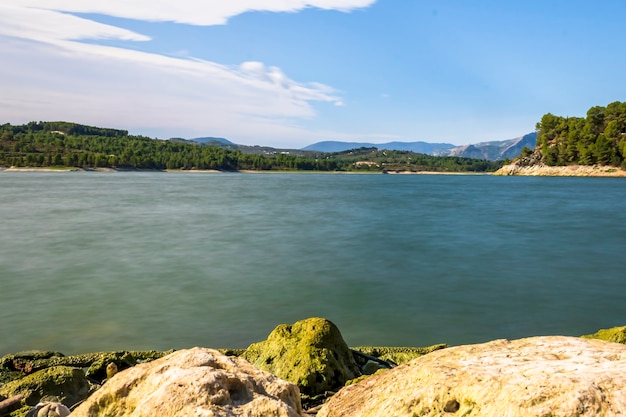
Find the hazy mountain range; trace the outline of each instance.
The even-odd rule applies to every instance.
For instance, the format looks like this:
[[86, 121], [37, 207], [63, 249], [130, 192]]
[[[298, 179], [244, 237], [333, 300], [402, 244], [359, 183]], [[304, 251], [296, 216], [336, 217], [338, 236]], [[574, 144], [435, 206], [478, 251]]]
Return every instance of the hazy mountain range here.
[[492, 141], [466, 145], [458, 146], [446, 143], [410, 142], [391, 142], [380, 144], [353, 142], [323, 141], [308, 146], [301, 149], [305, 150], [325, 152], [339, 152], [351, 149], [363, 147], [375, 147], [379, 149], [396, 150], [403, 150], [432, 155], [437, 156], [458, 156], [479, 159], [494, 160], [502, 160], [506, 158], [512, 159], [516, 157], [520, 154], [523, 147], [527, 147], [531, 149], [535, 148], [537, 132], [533, 132], [523, 136], [511, 139], [500, 141]]
[[224, 138], [207, 137], [188, 139], [173, 138], [169, 140], [198, 143], [204, 145], [216, 146], [234, 150], [238, 150], [244, 153], [265, 154], [288, 153], [294, 155], [305, 155], [320, 152], [340, 152], [352, 149], [374, 147], [379, 149], [408, 151], [436, 156], [456, 156], [495, 161], [508, 158], [513, 159], [521, 153], [522, 148], [527, 147], [531, 149], [535, 148], [537, 133], [533, 132], [516, 138], [499, 141], [493, 141], [457, 146], [447, 143], [432, 143], [420, 141], [414, 142], [391, 142], [380, 144], [360, 142], [323, 141], [312, 144], [300, 149], [280, 149], [263, 146], [238, 145]]

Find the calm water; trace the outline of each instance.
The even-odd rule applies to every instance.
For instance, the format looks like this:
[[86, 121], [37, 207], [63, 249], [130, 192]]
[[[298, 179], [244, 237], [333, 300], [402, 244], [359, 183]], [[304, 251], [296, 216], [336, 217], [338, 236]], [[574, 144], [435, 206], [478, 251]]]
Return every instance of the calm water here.
[[438, 343], [461, 344], [545, 334], [577, 335], [626, 323], [626, 272], [626, 179], [492, 177], [488, 176], [372, 175], [97, 173], [4, 173], [0, 174], [0, 354], [35, 348], [59, 350], [67, 354], [114, 349], [164, 349], [197, 346], [238, 348], [263, 339], [276, 325], [314, 316], [328, 317], [338, 325], [349, 345], [427, 345]]

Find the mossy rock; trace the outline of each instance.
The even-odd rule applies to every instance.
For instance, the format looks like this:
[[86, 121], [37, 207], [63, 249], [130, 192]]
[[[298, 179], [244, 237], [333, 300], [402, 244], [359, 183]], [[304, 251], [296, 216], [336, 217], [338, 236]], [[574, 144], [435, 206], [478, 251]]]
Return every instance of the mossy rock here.
[[602, 329], [597, 332], [593, 334], [586, 335], [580, 336], [584, 338], [597, 339], [618, 343], [626, 344], [626, 326], [622, 326], [620, 327], [615, 327], [607, 329]]
[[23, 371], [30, 372], [30, 369], [25, 369], [29, 363], [38, 360], [44, 360], [65, 356], [59, 352], [36, 350], [31, 350], [6, 355], [0, 358], [0, 368], [2, 368], [11, 371]]
[[438, 344], [426, 347], [373, 347], [369, 346], [353, 347], [352, 350], [358, 351], [367, 355], [373, 356], [387, 362], [392, 362], [398, 365], [405, 363], [422, 356], [437, 350], [443, 349], [449, 346], [445, 344]]
[[98, 354], [91, 363], [86, 373], [87, 377], [92, 378], [98, 381], [104, 381], [107, 377], [107, 367], [110, 363], [114, 363], [119, 371], [132, 367], [139, 363], [151, 361], [165, 356], [174, 351], [167, 351], [163, 352], [155, 351], [115, 351], [111, 352], [102, 352]]
[[12, 381], [0, 386], [0, 395], [9, 398], [13, 396], [21, 394], [25, 397], [23, 402], [32, 407], [39, 403], [42, 399], [54, 400], [60, 402], [69, 407], [83, 400], [89, 396], [91, 392], [91, 386], [82, 369], [62, 366], [43, 369], [18, 380]]
[[281, 324], [274, 329], [265, 341], [250, 345], [241, 356], [259, 368], [265, 370], [283, 379], [298, 385], [302, 394], [308, 396], [315, 396], [329, 391], [333, 391], [343, 386], [347, 381], [360, 375], [359, 369], [350, 350], [341, 335], [337, 327], [331, 321], [321, 318], [311, 318], [296, 322], [292, 325]]
[[24, 372], [8, 370], [4, 368], [0, 368], [0, 387], [1, 385], [11, 381], [23, 378], [26, 374]]

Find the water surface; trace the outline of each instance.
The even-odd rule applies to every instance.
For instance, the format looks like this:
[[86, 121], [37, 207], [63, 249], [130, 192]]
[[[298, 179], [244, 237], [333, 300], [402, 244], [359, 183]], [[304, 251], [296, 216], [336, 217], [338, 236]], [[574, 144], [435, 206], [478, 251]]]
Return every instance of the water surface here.
[[0, 173], [0, 354], [27, 349], [55, 349], [67, 354], [115, 349], [164, 349], [196, 346], [241, 347], [265, 338], [276, 325], [314, 316], [328, 317], [338, 325], [348, 344], [423, 346], [438, 343], [460, 344], [547, 334], [581, 335], [601, 328], [626, 324], [626, 283], [622, 259], [626, 251], [626, 180], [614, 178], [546, 178], [422, 175], [235, 174], [99, 173], [4, 173]]

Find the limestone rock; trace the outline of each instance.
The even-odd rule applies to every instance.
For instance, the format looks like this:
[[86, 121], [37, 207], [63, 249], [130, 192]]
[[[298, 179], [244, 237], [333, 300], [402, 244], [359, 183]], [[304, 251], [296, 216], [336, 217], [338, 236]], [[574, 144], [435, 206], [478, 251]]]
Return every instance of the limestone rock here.
[[355, 362], [351, 352], [341, 335], [337, 327], [330, 321], [322, 318], [310, 318], [291, 325], [282, 324], [276, 327], [269, 335], [267, 340], [250, 345], [242, 356], [259, 368], [272, 373], [283, 379], [297, 384], [303, 394], [311, 396], [338, 389], [347, 381], [360, 375], [359, 369]]
[[318, 417], [441, 416], [574, 417], [589, 416], [613, 416], [626, 414], [626, 346], [597, 340], [557, 336], [547, 336], [510, 341], [498, 340], [483, 344], [453, 347], [436, 351], [395, 368], [375, 375], [355, 385], [345, 387], [329, 400], [318, 413]]
[[116, 374], [72, 413], [72, 417], [94, 417], [98, 416], [117, 417], [162, 416], [166, 417], [183, 416], [241, 416], [252, 417], [259, 416], [292, 417], [301, 416], [302, 410], [297, 387], [251, 365], [243, 359], [225, 356], [216, 350], [201, 348], [178, 351], [151, 362], [139, 364]]
[[0, 395], [9, 397], [20, 394], [24, 395], [26, 404], [34, 406], [46, 397], [52, 397], [57, 399], [65, 405], [69, 407], [83, 400], [90, 394], [91, 386], [82, 369], [62, 366], [57, 366], [38, 371], [17, 380], [12, 381], [0, 386]]
[[492, 174], [496, 176], [571, 176], [598, 177], [626, 177], [626, 171], [617, 167], [593, 165], [593, 166], [572, 165], [564, 166], [548, 166], [541, 163], [528, 164], [518, 161], [504, 166]]
[[607, 329], [602, 329], [597, 332], [593, 334], [585, 335], [581, 337], [586, 338], [598, 339], [617, 343], [626, 344], [626, 326], [622, 326], [620, 327], [615, 327]]
[[70, 411], [68, 407], [67, 407], [61, 403], [53, 402], [43, 402], [38, 404], [31, 410], [29, 412], [25, 417], [66, 417], [70, 415]]

